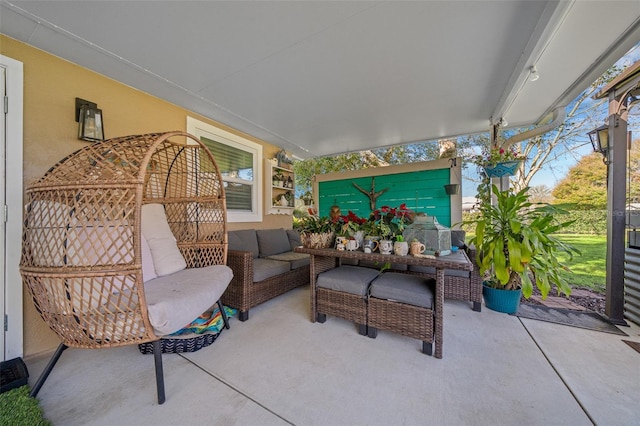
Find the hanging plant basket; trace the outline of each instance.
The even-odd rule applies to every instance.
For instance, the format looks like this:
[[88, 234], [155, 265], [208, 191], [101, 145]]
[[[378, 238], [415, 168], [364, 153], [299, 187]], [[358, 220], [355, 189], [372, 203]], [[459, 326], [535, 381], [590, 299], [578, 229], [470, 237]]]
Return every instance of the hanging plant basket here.
[[454, 195], [459, 193], [460, 185], [458, 184], [446, 184], [445, 186], [444, 184], [445, 193], [448, 195]]
[[516, 160], [512, 161], [507, 161], [498, 163], [491, 167], [485, 167], [484, 171], [487, 176], [491, 178], [498, 177], [513, 176], [522, 162], [524, 160]]

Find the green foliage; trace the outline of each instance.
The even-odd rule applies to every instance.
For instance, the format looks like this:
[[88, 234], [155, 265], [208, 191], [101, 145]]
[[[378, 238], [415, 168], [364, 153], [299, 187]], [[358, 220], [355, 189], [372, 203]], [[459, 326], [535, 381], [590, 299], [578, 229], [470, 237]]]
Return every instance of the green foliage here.
[[14, 426], [18, 425], [41, 426], [47, 426], [52, 424], [44, 418], [37, 399], [29, 397], [30, 390], [28, 386], [22, 386], [0, 394], [0, 426]]
[[296, 188], [303, 192], [311, 190], [313, 178], [315, 175], [352, 170], [356, 170], [374, 167], [378, 167], [386, 165], [378, 158], [373, 155], [368, 156], [360, 153], [352, 153], [335, 156], [315, 158], [301, 161], [296, 161], [293, 166], [296, 178]]
[[347, 215], [341, 215], [333, 218], [332, 220], [334, 228], [335, 233], [340, 236], [354, 236], [357, 232], [361, 230], [363, 225], [368, 221], [366, 218], [361, 218], [351, 211], [349, 211]]
[[477, 248], [477, 262], [482, 276], [488, 271], [490, 276], [488, 283], [493, 286], [508, 289], [522, 288], [524, 297], [530, 297], [533, 289], [532, 277], [544, 299], [552, 286], [558, 287], [559, 292], [570, 294], [571, 290], [566, 279], [559, 271], [568, 270], [558, 257], [558, 253], [565, 252], [570, 256], [579, 251], [552, 235], [558, 231], [567, 227], [571, 222], [558, 222], [558, 217], [566, 212], [552, 205], [531, 203], [527, 194], [528, 187], [516, 193], [509, 190], [500, 192], [494, 184], [492, 191], [497, 200], [495, 205], [482, 204], [477, 218], [472, 222], [475, 226], [475, 234], [471, 241]]
[[[294, 170], [296, 177], [296, 188], [303, 192], [311, 189], [314, 175], [371, 168], [433, 160], [439, 158], [439, 146], [438, 141], [426, 141], [406, 145], [383, 148], [355, 153], [342, 154], [336, 156], [315, 158], [294, 162]], [[472, 139], [466, 139], [458, 138], [457, 143], [458, 152], [462, 153], [471, 146]]]
[[298, 231], [300, 233], [310, 234], [313, 233], [319, 233], [334, 232], [334, 224], [330, 218], [325, 216], [321, 217], [313, 215], [315, 216], [306, 216], [299, 218], [294, 218], [293, 225], [293, 229]]
[[570, 210], [567, 216], [573, 223], [562, 231], [565, 233], [578, 234], [589, 234], [606, 236], [607, 228], [607, 214], [606, 210]]
[[[580, 252], [580, 256], [571, 257], [568, 253], [558, 253], [558, 258], [571, 269], [568, 271], [564, 270], [560, 273], [565, 276], [568, 283], [573, 287], [585, 287], [600, 293], [604, 293], [606, 280], [606, 236], [602, 235], [557, 234], [555, 235], [558, 239], [573, 246]], [[469, 239], [473, 238], [472, 234], [466, 233]], [[568, 227], [562, 232], [567, 232]]]
[[438, 144], [433, 142], [421, 142], [421, 143], [377, 149], [373, 150], [375, 156], [390, 165], [411, 163], [415, 162], [433, 160], [438, 158], [439, 152]]
[[[378, 233], [375, 235], [379, 235], [385, 239], [392, 239], [402, 235], [405, 227], [413, 222], [416, 213], [407, 208], [406, 204], [402, 203], [398, 208], [392, 208], [388, 206], [384, 206], [372, 212], [368, 222], [373, 222], [378, 228]], [[396, 239], [400, 242], [404, 241]]]
[[[572, 210], [568, 207], [563, 207], [567, 211], [566, 222], [572, 222], [561, 232], [571, 234], [588, 234], [606, 236], [607, 216], [606, 210]], [[473, 223], [479, 216], [481, 212], [464, 212], [462, 228], [468, 234], [472, 234], [476, 231]]]
[[602, 160], [602, 155], [598, 153], [592, 153], [592, 154], [582, 157], [576, 165], [570, 169], [567, 175], [554, 189], [552, 193], [556, 203], [571, 204], [574, 209], [586, 210], [595, 209], [602, 209], [606, 208], [607, 200], [607, 169]]
[[[598, 153], [592, 153], [580, 159], [575, 166], [571, 168], [567, 176], [554, 188], [553, 193], [556, 203], [563, 203], [572, 204], [573, 209], [586, 210], [604, 210], [607, 205], [607, 168], [602, 159], [602, 155]], [[635, 139], [629, 152], [629, 167], [628, 192], [630, 196], [629, 202], [634, 203], [640, 202], [640, 141]]]

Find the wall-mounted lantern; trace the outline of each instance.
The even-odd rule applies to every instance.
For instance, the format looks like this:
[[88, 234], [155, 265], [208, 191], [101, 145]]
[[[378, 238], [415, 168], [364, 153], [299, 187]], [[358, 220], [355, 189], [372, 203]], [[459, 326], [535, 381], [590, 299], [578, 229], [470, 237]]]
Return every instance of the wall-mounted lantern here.
[[102, 141], [104, 140], [104, 124], [101, 110], [97, 108], [97, 104], [76, 97], [75, 111], [76, 111], [75, 119], [79, 123], [78, 130], [78, 139], [91, 142]]
[[608, 129], [608, 125], [603, 125], [593, 130], [588, 133], [591, 143], [595, 152], [600, 152], [604, 157], [603, 162], [608, 165], [610, 163], [608, 154], [609, 152]]

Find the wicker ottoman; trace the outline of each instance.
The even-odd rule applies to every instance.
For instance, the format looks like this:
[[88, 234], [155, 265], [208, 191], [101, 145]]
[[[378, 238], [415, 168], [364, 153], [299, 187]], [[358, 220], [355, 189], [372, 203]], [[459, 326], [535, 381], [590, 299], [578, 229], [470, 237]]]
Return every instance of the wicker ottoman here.
[[316, 302], [317, 322], [324, 323], [328, 314], [355, 322], [358, 326], [358, 332], [362, 335], [367, 335], [367, 296], [370, 283], [379, 275], [378, 271], [368, 268], [346, 265], [323, 272], [319, 274], [316, 282], [317, 287]]
[[378, 329], [386, 330], [423, 341], [422, 351], [428, 355], [432, 355], [432, 345], [435, 340], [434, 302], [435, 280], [415, 275], [403, 273], [385, 272], [371, 284], [368, 311], [368, 335], [372, 338], [376, 338]]

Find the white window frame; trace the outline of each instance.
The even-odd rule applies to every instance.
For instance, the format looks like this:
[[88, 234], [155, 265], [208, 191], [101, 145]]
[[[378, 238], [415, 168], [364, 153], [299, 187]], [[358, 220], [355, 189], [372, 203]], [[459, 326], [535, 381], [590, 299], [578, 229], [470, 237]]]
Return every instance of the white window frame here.
[[[252, 141], [209, 124], [188, 116], [187, 119], [187, 132], [195, 136], [200, 139], [204, 137], [215, 141], [249, 153], [253, 156], [254, 179], [252, 183], [251, 197], [252, 207], [252, 211], [243, 211], [227, 209], [227, 222], [262, 222], [263, 218], [262, 205], [262, 176], [263, 172], [262, 167], [263, 150], [261, 145]], [[223, 176], [223, 182], [227, 180]], [[232, 177], [229, 182], [233, 181]]]

